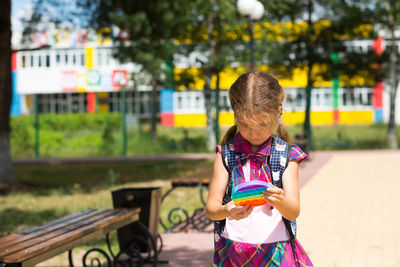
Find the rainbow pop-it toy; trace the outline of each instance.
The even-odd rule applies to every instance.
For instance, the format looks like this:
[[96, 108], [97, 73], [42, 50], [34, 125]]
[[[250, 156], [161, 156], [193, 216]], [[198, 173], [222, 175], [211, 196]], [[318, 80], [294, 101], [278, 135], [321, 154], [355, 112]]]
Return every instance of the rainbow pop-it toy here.
[[248, 204], [251, 206], [259, 206], [267, 204], [267, 203], [262, 192], [269, 188], [273, 188], [272, 184], [264, 181], [256, 180], [241, 183], [232, 190], [232, 199], [236, 205], [244, 206]]

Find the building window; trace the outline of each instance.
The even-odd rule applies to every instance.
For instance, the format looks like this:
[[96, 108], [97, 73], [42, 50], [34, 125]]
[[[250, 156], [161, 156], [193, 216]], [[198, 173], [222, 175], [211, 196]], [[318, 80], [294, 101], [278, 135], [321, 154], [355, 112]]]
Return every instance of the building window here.
[[46, 57], [46, 67], [50, 67], [50, 55], [47, 54]]
[[286, 101], [289, 107], [290, 106], [293, 104], [293, 99], [291, 94], [288, 94], [286, 97]]
[[56, 53], [56, 65], [59, 66], [60, 65], [61, 57], [59, 53]]
[[183, 97], [179, 96], [177, 98], [177, 106], [178, 110], [182, 110], [183, 106], [182, 108], [182, 98]]
[[325, 93], [324, 96], [324, 105], [327, 106], [331, 106], [331, 94], [327, 93]]
[[302, 107], [303, 105], [303, 95], [301, 93], [297, 93], [296, 99], [296, 103], [297, 107]]
[[106, 65], [110, 65], [111, 60], [111, 56], [108, 52], [106, 55]]
[[191, 95], [187, 95], [186, 98], [185, 108], [187, 109], [191, 109], [192, 105], [191, 100], [192, 100]]
[[321, 105], [320, 102], [320, 95], [317, 91], [317, 94], [315, 96], [316, 102], [316, 106], [320, 106]]
[[102, 55], [101, 51], [98, 51], [97, 54], [97, 65], [100, 66], [102, 65]]
[[25, 68], [26, 66], [26, 58], [24, 54], [21, 58], [21, 62], [22, 68]]

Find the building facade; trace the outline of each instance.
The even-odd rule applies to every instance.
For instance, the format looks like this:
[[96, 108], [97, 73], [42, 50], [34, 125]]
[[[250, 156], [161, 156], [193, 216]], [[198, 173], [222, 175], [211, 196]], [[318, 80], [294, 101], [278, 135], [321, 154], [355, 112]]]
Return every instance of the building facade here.
[[[206, 125], [203, 91], [204, 81], [197, 79], [190, 88], [161, 88], [159, 96], [159, 100], [154, 107], [151, 103], [151, 88], [144, 77], [133, 82], [131, 78], [133, 73], [140, 76], [140, 66], [131, 63], [121, 64], [112, 56], [115, 51], [110, 38], [94, 34], [89, 38], [90, 34], [71, 37], [68, 32], [60, 36], [53, 36], [54, 43], [42, 49], [17, 49], [12, 56], [12, 71], [13, 99], [11, 111], [12, 116], [31, 114], [37, 111], [41, 113], [120, 112], [122, 100], [127, 102], [127, 112], [143, 119], [149, 118], [153, 108], [157, 110], [162, 125], [173, 127], [201, 127]], [[312, 125], [337, 124], [366, 124], [387, 122], [389, 115], [389, 97], [382, 83], [372, 84], [365, 79], [354, 83], [340, 77], [338, 81], [316, 81], [312, 92], [311, 121]], [[278, 78], [286, 93], [284, 103], [284, 120], [286, 124], [295, 124], [304, 122], [306, 76], [305, 69], [296, 69], [292, 78]], [[232, 125], [234, 121], [228, 98], [227, 90], [239, 75], [247, 70], [243, 68], [227, 68], [219, 75], [221, 80], [219, 102], [220, 113], [219, 121], [222, 126]], [[371, 49], [385, 49], [385, 43], [382, 38], [377, 40], [356, 40], [347, 42], [348, 48], [365, 51]], [[184, 59], [176, 63], [174, 71], [178, 73], [189, 65]], [[39, 36], [40, 44], [45, 45], [50, 36]], [[400, 125], [400, 109], [397, 108], [396, 123]], [[396, 104], [400, 105], [400, 94], [397, 94]], [[126, 97], [122, 98], [122, 90], [126, 90]], [[269, 71], [267, 65], [259, 68]], [[211, 86], [215, 89], [215, 78]]]

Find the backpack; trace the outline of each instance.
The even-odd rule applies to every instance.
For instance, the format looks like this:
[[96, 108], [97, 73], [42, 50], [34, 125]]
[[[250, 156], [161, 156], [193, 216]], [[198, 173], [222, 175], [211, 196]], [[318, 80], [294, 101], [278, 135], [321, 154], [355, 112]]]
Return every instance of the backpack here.
[[[273, 184], [278, 187], [282, 189], [282, 177], [285, 170], [290, 160], [290, 156], [291, 148], [289, 144], [285, 141], [277, 136], [273, 136], [271, 148], [271, 154], [268, 158], [272, 179]], [[232, 172], [236, 162], [237, 153], [234, 150], [234, 140], [232, 139], [221, 146], [221, 154], [223, 163], [225, 168], [229, 174], [229, 178], [225, 194], [223, 200], [222, 204], [224, 205], [231, 201], [232, 185]], [[291, 240], [295, 239], [297, 229], [296, 220], [290, 221], [282, 217], [283, 221], [288, 232]], [[225, 226], [225, 219], [218, 221], [214, 221], [214, 238], [215, 244], [218, 240]]]

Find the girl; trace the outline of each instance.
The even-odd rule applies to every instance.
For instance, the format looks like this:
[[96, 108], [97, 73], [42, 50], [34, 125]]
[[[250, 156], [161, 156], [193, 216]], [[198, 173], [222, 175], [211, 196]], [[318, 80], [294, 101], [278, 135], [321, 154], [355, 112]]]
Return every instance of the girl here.
[[284, 96], [283, 90], [276, 79], [264, 72], [252, 72], [241, 75], [234, 83], [229, 90], [229, 96], [235, 119], [235, 125], [230, 128], [222, 140], [222, 145], [229, 143], [229, 148], [236, 153], [235, 164], [232, 172], [228, 173], [226, 165], [221, 156], [221, 147], [218, 146], [206, 209], [207, 216], [213, 220], [223, 222], [221, 229], [216, 229], [215, 239], [214, 266], [313, 266], [300, 244], [294, 238], [293, 251], [290, 241], [291, 234], [287, 231], [282, 217], [291, 221], [297, 218], [300, 211], [298, 173], [298, 163], [308, 156], [297, 146], [292, 144], [290, 154], [290, 160], [282, 176], [282, 189], [274, 186], [265, 190], [263, 194], [266, 204], [253, 207], [248, 204], [244, 206], [236, 205], [231, 199], [231, 191], [240, 183], [253, 180], [272, 182], [268, 159], [271, 154], [271, 145], [274, 139], [279, 137], [287, 142], [289, 141], [288, 134], [281, 123], [282, 103]]

